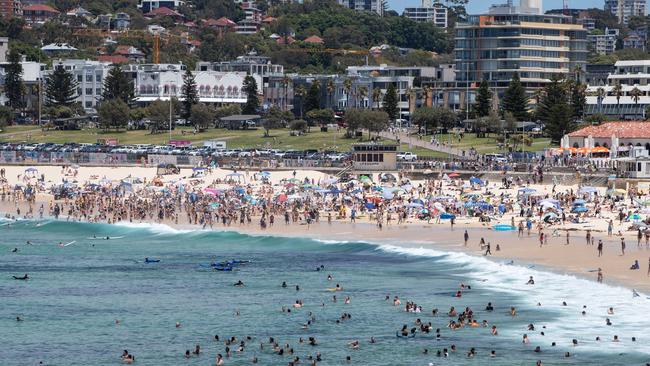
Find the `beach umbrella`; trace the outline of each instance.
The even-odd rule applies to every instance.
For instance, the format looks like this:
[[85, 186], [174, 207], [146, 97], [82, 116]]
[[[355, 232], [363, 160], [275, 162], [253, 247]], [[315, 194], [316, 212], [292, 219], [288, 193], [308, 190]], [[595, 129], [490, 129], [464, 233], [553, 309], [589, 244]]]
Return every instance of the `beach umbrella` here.
[[38, 172], [38, 171], [39, 170], [34, 167], [27, 167], [29, 168], [25, 169], [25, 172], [29, 173], [33, 173]]
[[366, 208], [369, 209], [374, 209], [376, 208], [375, 204], [371, 202], [367, 202], [365, 205]]
[[390, 191], [383, 191], [382, 194], [382, 198], [389, 200], [393, 199], [394, 198], [394, 194]]
[[264, 172], [261, 172], [258, 174], [262, 177], [270, 177], [271, 175], [271, 173], [267, 171], [262, 171]]
[[296, 182], [300, 182], [300, 180], [295, 178], [294, 178], [287, 179], [287, 182], [296, 183]]
[[523, 188], [518, 190], [518, 192], [522, 194], [530, 194], [536, 192], [536, 190], [532, 188]]
[[453, 178], [458, 177], [461, 175], [457, 173], [452, 173], [447, 175], [449, 178]]
[[627, 218], [628, 221], [639, 221], [643, 219], [639, 213], [632, 213], [634, 214], [630, 214]]
[[470, 183], [472, 184], [476, 184], [483, 185], [483, 181], [480, 179], [475, 177], [471, 177], [469, 180]]
[[573, 203], [574, 206], [580, 205], [584, 205], [586, 202], [585, 200], [581, 199], [576, 199]]
[[287, 201], [287, 195], [285, 194], [281, 194], [276, 197], [276, 198], [278, 202], [282, 203], [286, 201]]

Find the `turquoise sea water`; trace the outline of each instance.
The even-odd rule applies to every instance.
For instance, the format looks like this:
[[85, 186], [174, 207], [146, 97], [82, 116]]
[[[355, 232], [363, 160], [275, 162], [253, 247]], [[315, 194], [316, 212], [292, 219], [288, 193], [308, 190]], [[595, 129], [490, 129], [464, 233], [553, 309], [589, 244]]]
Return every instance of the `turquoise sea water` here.
[[[216, 353], [225, 354], [223, 342], [215, 342], [213, 336], [251, 338], [243, 353], [234, 353], [225, 365], [249, 365], [254, 354], [262, 365], [286, 365], [297, 355], [307, 365], [307, 355], [323, 354], [322, 365], [534, 365], [539, 358], [547, 365], [643, 365], [650, 360], [649, 301], [645, 295], [632, 299], [631, 291], [521, 266], [509, 266], [461, 254], [366, 243], [243, 235], [229, 232], [179, 231], [162, 226], [86, 224], [49, 221], [2, 222], [0, 228], [0, 327], [2, 334], [0, 365], [99, 365], [118, 365], [124, 348], [136, 356], [136, 365], [213, 365]], [[446, 328], [450, 305], [461, 311], [468, 305], [479, 319], [498, 326], [499, 336], [492, 336], [487, 328], [465, 328], [454, 331]], [[396, 339], [395, 332], [405, 324], [412, 328], [417, 318], [433, 323], [434, 332], [409, 339]], [[248, 259], [252, 261], [233, 272], [217, 272], [200, 266], [213, 260]], [[424, 309], [422, 313], [409, 313], [384, 301], [386, 294], [414, 301]], [[270, 352], [269, 336], [294, 347], [294, 355], [279, 356]], [[300, 299], [304, 300], [305, 308], [284, 314], [281, 309]], [[344, 287], [336, 303], [331, 301], [332, 292], [326, 291], [338, 282]], [[437, 357], [435, 352], [455, 344], [458, 350], [447, 358]], [[186, 348], [192, 350], [199, 343], [204, 352], [199, 357], [183, 358]], [[473, 286], [459, 298], [451, 297], [461, 282]], [[318, 346], [299, 344], [299, 338], [317, 337]], [[310, 311], [317, 319], [308, 329], [302, 329]], [[346, 343], [360, 339], [361, 349], [352, 351]], [[470, 347], [476, 348], [477, 356], [471, 360], [465, 356]], [[145, 257], [160, 259], [160, 264], [142, 264]], [[496, 307], [493, 313], [482, 311], [489, 300]], [[524, 285], [530, 274], [536, 277], [536, 286]], [[26, 282], [11, 279], [26, 273], [32, 278]], [[94, 236], [124, 237], [111, 240], [90, 240]], [[352, 319], [336, 323], [343, 313], [351, 313]], [[531, 344], [521, 344], [522, 334], [529, 334]], [[509, 315], [511, 305], [518, 309], [516, 318]], [[616, 315], [607, 316], [607, 307], [614, 306]], [[436, 341], [435, 328], [441, 328], [442, 339]], [[351, 296], [351, 304], [343, 304], [344, 296]], [[238, 280], [245, 282], [245, 287], [232, 286]], [[441, 311], [436, 317], [430, 313], [434, 307]], [[574, 337], [580, 342], [576, 348], [570, 344]], [[526, 330], [529, 323], [534, 323], [536, 331]], [[612, 326], [605, 325], [605, 318], [611, 317]], [[377, 339], [376, 345], [368, 342], [372, 335]], [[495, 350], [498, 357], [490, 358], [489, 351]], [[532, 352], [537, 345], [543, 349], [541, 353]], [[62, 248], [58, 243], [77, 242]], [[622, 342], [610, 341], [617, 334]], [[285, 290], [280, 286], [284, 280], [289, 286]], [[322, 264], [324, 271], [314, 270]]]

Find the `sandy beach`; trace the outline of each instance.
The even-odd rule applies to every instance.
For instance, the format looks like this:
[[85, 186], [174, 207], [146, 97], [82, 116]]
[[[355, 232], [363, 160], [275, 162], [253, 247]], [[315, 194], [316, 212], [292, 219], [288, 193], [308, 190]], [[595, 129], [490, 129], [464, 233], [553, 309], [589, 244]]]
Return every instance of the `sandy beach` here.
[[[349, 218], [334, 218], [329, 224], [322, 214], [319, 222], [286, 224], [278, 222], [262, 230], [255, 219], [249, 224], [232, 223], [229, 227], [220, 223], [213, 225], [212, 230], [229, 230], [254, 235], [267, 235], [307, 237], [329, 240], [348, 241], [357, 240], [410, 248], [426, 248], [444, 251], [456, 251], [482, 257], [485, 251], [478, 245], [481, 238], [490, 243], [492, 255], [488, 257], [503, 263], [513, 261], [514, 265], [535, 265], [537, 269], [547, 269], [596, 281], [596, 270], [601, 267], [605, 283], [650, 292], [650, 278], [648, 272], [650, 249], [645, 246], [645, 240], [641, 239], [641, 246], [637, 248], [637, 231], [626, 231], [630, 223], [624, 222], [620, 224], [616, 218], [617, 213], [604, 208], [600, 218], [591, 217], [584, 223], [557, 224], [543, 230], [548, 236], [547, 243], [540, 247], [537, 228], [533, 228], [529, 234], [518, 238], [517, 231], [495, 231], [490, 228], [496, 224], [509, 224], [521, 220], [516, 209], [487, 224], [478, 222], [477, 218], [457, 217], [453, 229], [447, 219], [440, 223], [421, 221], [414, 217], [399, 225], [393, 223], [379, 228], [369, 216], [360, 216], [352, 224]], [[64, 178], [70, 181], [83, 182], [97, 180], [118, 181], [127, 177], [136, 177], [150, 183], [156, 175], [156, 168], [112, 167], [81, 167], [75, 170], [76, 176], [70, 175], [65, 176], [61, 166], [39, 166], [35, 177], [45, 176], [45, 186], [62, 182]], [[276, 186], [291, 178], [302, 180], [308, 177], [318, 182], [328, 179], [328, 175], [317, 171], [297, 170], [294, 176], [292, 171], [271, 172], [270, 183]], [[4, 166], [9, 187], [28, 182], [24, 178], [26, 166]], [[19, 207], [23, 216], [29, 209], [29, 204], [24, 201], [12, 202], [8, 197], [0, 203], [0, 211], [15, 217]], [[225, 179], [232, 170], [216, 169], [209, 174], [195, 180], [197, 189], [216, 179]], [[40, 205], [49, 206], [53, 199], [51, 193], [39, 192], [32, 207], [35, 216]], [[182, 169], [180, 174], [162, 176], [165, 184], [189, 179], [192, 174], [192, 169]], [[158, 223], [181, 229], [202, 229], [198, 226], [190, 225], [181, 214], [178, 223], [167, 220]], [[625, 255], [621, 255], [621, 236], [607, 236], [607, 227], [610, 217], [614, 223], [613, 233], [622, 232], [627, 247]], [[585, 237], [588, 229], [597, 242], [602, 239], [604, 245], [603, 255], [599, 257], [595, 245], [587, 245]], [[503, 189], [492, 181], [481, 191], [493, 191], [516, 195], [518, 187]], [[241, 178], [241, 184], [255, 186], [260, 182], [253, 178], [254, 172], [243, 171]], [[550, 193], [551, 185], [532, 185], [528, 187], [541, 192]], [[556, 186], [556, 191], [572, 190], [577, 191], [578, 187]], [[635, 259], [639, 261], [640, 270], [629, 270]], [[470, 234], [467, 246], [462, 242], [465, 229]], [[450, 193], [456, 189], [452, 186], [445, 186], [445, 190]], [[570, 233], [570, 243], [566, 246], [566, 231]], [[422, 181], [411, 181], [414, 187]], [[58, 218], [65, 221], [65, 214]], [[555, 230], [556, 236], [549, 235]]]

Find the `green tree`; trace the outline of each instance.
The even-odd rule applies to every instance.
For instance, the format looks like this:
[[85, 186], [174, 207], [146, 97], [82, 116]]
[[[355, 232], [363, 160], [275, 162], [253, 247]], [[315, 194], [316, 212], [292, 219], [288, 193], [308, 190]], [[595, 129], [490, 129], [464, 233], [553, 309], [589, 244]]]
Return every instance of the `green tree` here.
[[307, 112], [314, 110], [320, 109], [320, 100], [321, 98], [320, 83], [317, 79], [311, 83], [311, 85], [306, 95], [304, 109]]
[[22, 80], [23, 70], [21, 63], [21, 56], [15, 49], [11, 49], [8, 56], [9, 63], [5, 69], [5, 93], [8, 100], [8, 105], [15, 110], [23, 108], [24, 104], [25, 87]]
[[12, 117], [12, 112], [10, 108], [6, 106], [1, 106], [0, 104], [0, 127], [6, 127], [11, 119]]
[[323, 126], [335, 122], [334, 112], [330, 109], [315, 109], [310, 111], [306, 115], [307, 121], [312, 125], [319, 125]]
[[134, 88], [132, 79], [127, 74], [123, 72], [120, 65], [114, 64], [110, 70], [104, 82], [102, 96], [102, 100], [107, 100], [120, 99], [129, 106], [133, 105], [135, 99], [134, 94]]
[[586, 105], [586, 86], [578, 81], [580, 80], [578, 79], [571, 82], [571, 108], [574, 119], [579, 119], [583, 117], [584, 112]]
[[294, 114], [288, 111], [284, 111], [280, 108], [276, 106], [271, 106], [262, 122], [262, 125], [265, 131], [264, 133], [264, 137], [270, 137], [270, 130], [287, 126], [288, 122], [294, 119]]
[[513, 77], [508, 87], [504, 93], [502, 100], [502, 108], [503, 112], [510, 112], [519, 121], [525, 121], [529, 119], [528, 106], [528, 98], [524, 88], [521, 83], [518, 73], [514, 73]]
[[205, 104], [201, 103], [196, 103], [191, 106], [190, 115], [190, 120], [194, 126], [196, 131], [200, 132], [206, 129], [214, 122], [215, 118], [215, 113], [213, 109]]
[[436, 128], [436, 123], [437, 123], [435, 111], [430, 107], [423, 107], [416, 109], [411, 117], [411, 121], [418, 126], [420, 131], [430, 131]]
[[383, 102], [383, 109], [388, 115], [390, 121], [395, 121], [397, 118], [399, 113], [398, 104], [398, 98], [396, 89], [394, 84], [390, 83], [385, 94]]
[[242, 90], [246, 93], [247, 97], [247, 101], [242, 109], [242, 113], [247, 114], [256, 114], [259, 108], [258, 88], [257, 83], [254, 77], [248, 74], [244, 80], [244, 82]]
[[228, 105], [225, 105], [220, 107], [216, 109], [215, 114], [215, 118], [220, 118], [234, 115], [238, 115], [242, 113], [241, 107], [237, 104], [232, 104]]
[[476, 99], [476, 103], [475, 110], [478, 117], [488, 116], [491, 110], [491, 105], [492, 93], [489, 87], [489, 83], [484, 79], [480, 84], [477, 94]]
[[289, 129], [293, 131], [295, 131], [306, 132], [307, 128], [308, 125], [306, 121], [301, 119], [296, 119], [298, 120], [294, 120], [289, 123]]
[[638, 103], [641, 96], [643, 96], [643, 92], [635, 86], [629, 93], [630, 97], [631, 97], [635, 104], [636, 109], [638, 109]]
[[364, 109], [362, 111], [363, 120], [362, 121], [362, 127], [369, 131], [371, 137], [373, 132], [378, 133], [386, 130], [390, 125], [390, 121], [388, 113], [381, 111], [375, 111]]
[[572, 118], [572, 112], [568, 102], [566, 89], [558, 78], [554, 78], [546, 86], [537, 110], [537, 118], [544, 123], [546, 131], [554, 142], [559, 142], [562, 137], [567, 133], [571, 132], [575, 128], [575, 123]]
[[620, 117], [621, 114], [620, 111], [620, 100], [623, 95], [623, 90], [620, 82], [616, 82], [613, 88], [612, 87], [612, 92], [616, 98], [617, 102], [617, 111]]
[[45, 96], [46, 104], [49, 106], [71, 106], [76, 98], [76, 93], [77, 83], [72, 74], [68, 72], [60, 65], [54, 67], [54, 71], [48, 76], [46, 81]]
[[105, 131], [112, 129], [118, 130], [126, 127], [130, 118], [130, 110], [128, 105], [121, 99], [114, 99], [110, 100], [104, 100], [99, 106], [97, 110], [99, 118], [100, 127]]
[[[160, 132], [164, 132], [169, 127], [170, 121], [170, 101], [163, 101], [159, 99], [149, 104], [147, 108], [147, 114], [151, 122], [150, 126], [151, 134], [155, 134]], [[175, 114], [177, 103], [171, 101], [172, 104], [171, 109], [171, 115]]]
[[[183, 99], [182, 104], [183, 106], [181, 116], [186, 119], [191, 119], [193, 112], [193, 106], [199, 102], [199, 99], [195, 77], [192, 73], [188, 67], [183, 77], [183, 84], [181, 92], [181, 96]], [[205, 110], [197, 112], [200, 113], [206, 112]]]

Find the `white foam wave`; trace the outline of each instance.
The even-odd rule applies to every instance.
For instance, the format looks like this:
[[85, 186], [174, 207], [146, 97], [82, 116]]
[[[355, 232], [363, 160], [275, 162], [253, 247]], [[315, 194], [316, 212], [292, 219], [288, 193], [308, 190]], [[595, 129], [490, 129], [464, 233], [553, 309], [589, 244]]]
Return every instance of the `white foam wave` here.
[[112, 225], [125, 228], [136, 229], [142, 229], [146, 230], [155, 234], [166, 235], [191, 234], [189, 233], [205, 232], [201, 229], [183, 229], [175, 228], [165, 224], [157, 223], [137, 223], [123, 222], [119, 222]]
[[[440, 261], [467, 270], [469, 279], [481, 282], [479, 286], [485, 289], [522, 296], [522, 303], [529, 307], [537, 307], [537, 303], [541, 303], [542, 309], [551, 311], [556, 315], [555, 320], [542, 325], [547, 326], [545, 339], [557, 341], [559, 345], [569, 345], [574, 338], [579, 340], [582, 349], [618, 352], [623, 350], [641, 352], [650, 354], [650, 345], [648, 333], [640, 322], [644, 321], [643, 317], [650, 311], [650, 301], [645, 294], [640, 293], [640, 297], [634, 297], [631, 289], [601, 283], [567, 274], [557, 273], [531, 268], [525, 263], [505, 264], [484, 258], [456, 252], [447, 252], [421, 247], [417, 248], [401, 247], [390, 245], [380, 245], [377, 249], [385, 252], [404, 255], [435, 257]], [[526, 285], [529, 275], [535, 278], [535, 285]], [[618, 335], [622, 342], [615, 344], [611, 343], [614, 335]], [[615, 315], [606, 314], [610, 306], [614, 308]], [[527, 332], [523, 330], [512, 337], [520, 339], [522, 334]], [[613, 326], [606, 326], [606, 318], [611, 318]], [[596, 335], [603, 341], [595, 342]], [[637, 342], [632, 342], [631, 337], [636, 337]], [[586, 310], [586, 316], [580, 313]], [[510, 304], [499, 304], [503, 307]], [[529, 334], [532, 339], [536, 336]]]

